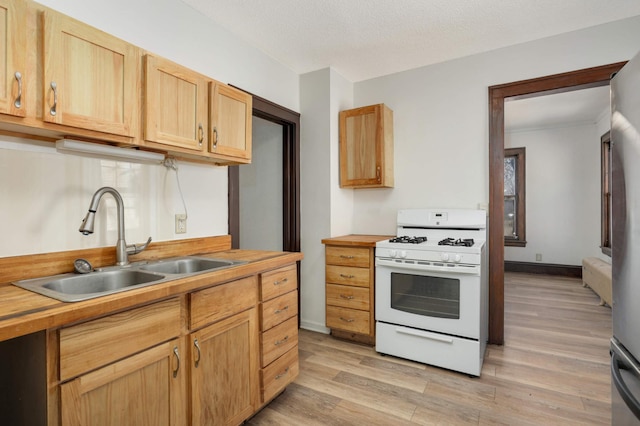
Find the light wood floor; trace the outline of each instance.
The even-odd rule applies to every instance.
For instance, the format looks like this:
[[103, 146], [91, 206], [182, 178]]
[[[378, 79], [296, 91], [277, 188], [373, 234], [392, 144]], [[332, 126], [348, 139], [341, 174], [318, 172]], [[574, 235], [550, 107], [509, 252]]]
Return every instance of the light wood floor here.
[[337, 340], [331, 336], [300, 330], [300, 376], [280, 396], [247, 423], [253, 425], [414, 425], [418, 424], [475, 425], [502, 424], [520, 425], [609, 425], [610, 419], [609, 341], [611, 334], [611, 310], [598, 304], [599, 299], [590, 289], [582, 287], [580, 280], [536, 275], [506, 273], [505, 278], [505, 346], [488, 345], [481, 378], [471, 378], [467, 375], [378, 354], [372, 348]]

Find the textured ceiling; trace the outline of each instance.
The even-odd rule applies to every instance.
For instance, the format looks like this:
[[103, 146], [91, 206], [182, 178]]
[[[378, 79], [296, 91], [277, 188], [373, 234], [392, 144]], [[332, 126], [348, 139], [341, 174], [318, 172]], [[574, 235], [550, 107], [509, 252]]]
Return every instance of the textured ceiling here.
[[228, 30], [300, 74], [331, 66], [348, 80], [355, 82], [469, 55], [596, 25], [640, 14], [640, 0], [314, 0], [182, 0]]

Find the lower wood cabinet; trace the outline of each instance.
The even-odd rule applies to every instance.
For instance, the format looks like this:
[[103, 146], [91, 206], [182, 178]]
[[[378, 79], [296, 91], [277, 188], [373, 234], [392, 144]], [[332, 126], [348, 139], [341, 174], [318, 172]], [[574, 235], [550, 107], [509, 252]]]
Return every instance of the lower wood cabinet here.
[[239, 425], [277, 396], [298, 374], [297, 272], [295, 264], [271, 271], [218, 285], [57, 330], [51, 330], [53, 344], [47, 355], [52, 367], [48, 374], [49, 401], [59, 400], [59, 406], [49, 410], [49, 425], [176, 425]]
[[64, 426], [97, 425], [183, 425], [187, 423], [186, 395], [187, 372], [181, 358], [185, 354], [183, 340], [175, 339], [78, 377], [60, 386], [61, 402], [61, 421]]
[[257, 409], [259, 392], [258, 363], [258, 324], [256, 307], [240, 313], [191, 334], [192, 370], [191, 378], [192, 408], [192, 425], [236, 425], [248, 418]]
[[298, 358], [298, 312], [297, 269], [295, 265], [291, 265], [261, 274], [260, 281], [260, 330], [261, 356], [260, 360], [261, 402], [267, 403], [281, 392], [290, 383], [297, 377], [299, 371]]
[[370, 235], [347, 235], [345, 236], [323, 239], [322, 243], [326, 245], [325, 250], [325, 261], [326, 327], [330, 328], [333, 336], [373, 345], [375, 340], [375, 242], [391, 238], [390, 236]]

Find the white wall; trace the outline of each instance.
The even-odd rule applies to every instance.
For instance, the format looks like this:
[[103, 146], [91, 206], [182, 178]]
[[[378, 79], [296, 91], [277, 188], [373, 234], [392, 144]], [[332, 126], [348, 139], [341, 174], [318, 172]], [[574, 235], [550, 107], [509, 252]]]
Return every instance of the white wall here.
[[[126, 236], [129, 243], [144, 241], [150, 234], [155, 241], [228, 234], [227, 204], [227, 168], [186, 163], [179, 163], [180, 180], [188, 210], [187, 234], [174, 234], [174, 214], [184, 212], [176, 186], [175, 173], [160, 166], [147, 165], [130, 167], [129, 163], [118, 163], [115, 180], [105, 171], [110, 163], [58, 154], [49, 147], [30, 146], [30, 141], [0, 136], [0, 231], [3, 237], [0, 246], [0, 257], [26, 254], [115, 245], [115, 232], [112, 228], [112, 219], [105, 220], [106, 213], [98, 213], [96, 234], [84, 238], [77, 230], [95, 190], [104, 185], [113, 185], [122, 192], [127, 209]], [[101, 0], [42, 0], [42, 4], [218, 80], [236, 85], [293, 110], [299, 110], [299, 77], [294, 72], [215, 24], [179, 0], [115, 0], [106, 2]], [[106, 207], [113, 201], [107, 195], [104, 199]], [[109, 230], [98, 229], [108, 223]]]
[[[395, 189], [354, 190], [353, 227], [343, 233], [395, 234], [396, 211], [400, 208], [438, 207], [475, 208], [488, 202], [488, 86], [607, 64], [629, 59], [640, 49], [640, 16], [617, 22], [505, 48], [357, 83], [353, 87], [353, 107], [385, 102], [394, 112]], [[314, 267], [303, 267], [303, 293], [316, 295], [317, 310], [305, 309], [304, 300], [301, 309], [302, 325], [322, 323], [324, 319], [323, 301], [319, 296], [323, 291], [323, 270], [324, 252], [319, 241], [332, 230], [322, 213], [309, 210], [312, 206], [323, 210], [326, 216], [335, 214], [333, 207], [325, 207], [331, 192], [338, 186], [334, 182], [329, 189], [319, 182], [328, 180], [327, 173], [336, 166], [337, 158], [329, 156], [304, 156], [302, 160], [303, 181], [318, 183], [325, 195], [321, 204], [313, 205], [304, 199], [315, 186], [303, 186], [303, 203], [308, 207], [302, 213], [304, 264]], [[313, 137], [304, 128], [322, 127], [331, 101], [325, 99], [319, 115], [301, 106], [303, 135], [302, 148], [324, 153], [333, 141], [324, 134]], [[301, 84], [301, 100], [315, 89], [312, 84]], [[318, 232], [305, 232], [306, 228], [319, 226]]]
[[536, 262], [536, 254], [542, 254], [542, 263], [569, 265], [581, 265], [582, 258], [592, 256], [601, 257], [600, 240], [600, 136], [595, 123], [550, 128], [534, 129], [505, 133], [505, 148], [526, 147], [526, 247], [505, 247], [505, 261]]
[[[57, 153], [51, 144], [32, 144], [21, 139], [0, 136], [0, 233], [3, 237], [0, 246], [0, 257], [97, 247], [115, 246], [117, 238], [117, 221], [114, 198], [108, 194], [103, 197], [96, 218], [95, 234], [84, 236], [77, 231], [88, 209], [93, 193], [102, 186], [113, 186], [120, 192], [124, 200], [126, 238], [128, 243], [142, 243], [150, 236], [156, 241], [227, 234], [226, 168], [182, 163], [178, 164], [179, 179], [188, 210], [187, 233], [175, 235], [174, 214], [185, 213], [177, 186], [175, 171], [157, 165], [147, 165], [87, 158]], [[225, 181], [224, 186], [202, 183]]]
[[239, 249], [245, 249], [282, 251], [283, 247], [283, 130], [282, 125], [273, 123], [254, 116], [252, 124], [252, 146], [253, 158], [252, 163], [239, 167], [239, 204], [240, 230]]
[[339, 135], [338, 114], [340, 110], [351, 108], [353, 85], [332, 69], [329, 68], [301, 75], [301, 81], [301, 230], [301, 239], [302, 251], [305, 255], [301, 269], [301, 302], [300, 311], [301, 327], [327, 333], [325, 326], [325, 271], [324, 248], [320, 240], [330, 237], [350, 233], [353, 219], [353, 189], [339, 189]]

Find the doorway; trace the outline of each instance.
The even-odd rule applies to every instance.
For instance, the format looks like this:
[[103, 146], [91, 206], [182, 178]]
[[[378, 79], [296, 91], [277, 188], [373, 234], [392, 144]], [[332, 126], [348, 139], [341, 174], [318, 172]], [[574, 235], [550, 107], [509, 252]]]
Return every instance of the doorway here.
[[592, 87], [608, 85], [612, 75], [619, 71], [626, 62], [612, 64], [544, 77], [499, 85], [489, 87], [489, 246], [489, 344], [504, 344], [504, 237], [503, 233], [504, 203], [504, 105], [505, 99], [519, 99]]
[[[270, 123], [276, 125], [281, 133], [281, 148], [278, 152], [282, 159], [276, 167], [282, 171], [281, 177], [278, 181], [282, 186], [282, 190], [278, 197], [282, 199], [281, 220], [281, 226], [282, 239], [281, 250], [299, 252], [300, 246], [300, 114], [257, 96], [253, 95], [253, 108], [252, 115], [260, 120], [263, 125], [268, 126]], [[232, 248], [240, 248], [240, 237], [242, 230], [240, 224], [240, 185], [239, 166], [229, 166], [228, 171], [228, 204], [229, 232], [232, 238]], [[261, 207], [255, 204], [251, 207], [259, 212]], [[298, 265], [298, 283], [300, 270]], [[266, 132], [272, 133], [274, 128]]]

